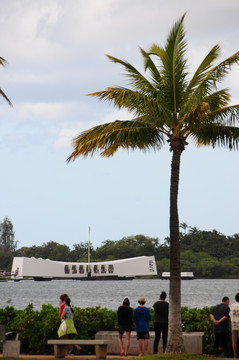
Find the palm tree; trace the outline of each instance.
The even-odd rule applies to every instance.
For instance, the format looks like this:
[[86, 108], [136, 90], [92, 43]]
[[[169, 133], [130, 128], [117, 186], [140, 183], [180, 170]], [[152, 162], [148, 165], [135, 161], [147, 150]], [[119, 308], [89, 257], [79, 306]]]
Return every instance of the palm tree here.
[[179, 227], [183, 229], [184, 230], [184, 234], [186, 234], [188, 226], [186, 222], [181, 222], [183, 223], [180, 223]]
[[[0, 95], [5, 98], [5, 100], [10, 104], [8, 105], [12, 106], [12, 104], [10, 100], [9, 100], [7, 96], [1, 89], [0, 87]], [[7, 62], [4, 58], [0, 57], [0, 65], [4, 66], [8, 63]]]
[[207, 145], [227, 147], [234, 150], [238, 147], [239, 127], [235, 127], [239, 114], [239, 105], [229, 105], [230, 95], [227, 89], [219, 89], [215, 86], [227, 75], [232, 65], [239, 62], [239, 51], [215, 66], [215, 61], [219, 55], [220, 48], [218, 44], [212, 48], [203, 60], [192, 77], [190, 79], [187, 67], [187, 61], [185, 57], [187, 44], [183, 24], [185, 14], [175, 24], [169, 34], [164, 48], [154, 44], [148, 52], [140, 49], [144, 62], [145, 76], [129, 63], [108, 55], [110, 61], [123, 65], [129, 82], [129, 87], [110, 87], [105, 90], [89, 94], [102, 100], [106, 100], [113, 103], [116, 107], [128, 109], [134, 116], [133, 120], [117, 121], [96, 126], [79, 134], [73, 141], [74, 150], [66, 161], [74, 160], [79, 156], [93, 155], [99, 149], [102, 156], [112, 156], [120, 147], [126, 149], [161, 149], [166, 139], [172, 154], [171, 169], [170, 202], [170, 295], [169, 334], [167, 352], [180, 352], [184, 350], [181, 326], [181, 294], [180, 261], [179, 225], [178, 210], [178, 190], [181, 155], [188, 143], [188, 139], [192, 139], [197, 146]]

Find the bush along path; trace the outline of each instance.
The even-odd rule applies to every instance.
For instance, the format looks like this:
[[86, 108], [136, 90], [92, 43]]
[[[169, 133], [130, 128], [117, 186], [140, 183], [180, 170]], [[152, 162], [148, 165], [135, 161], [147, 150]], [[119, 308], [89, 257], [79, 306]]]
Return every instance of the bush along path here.
[[[51, 305], [42, 305], [42, 309], [39, 311], [33, 309], [33, 305], [29, 304], [24, 310], [18, 310], [13, 307], [7, 307], [0, 310], [0, 324], [6, 325], [6, 331], [19, 331], [21, 343], [21, 354], [51, 354], [52, 348], [47, 344], [47, 340], [57, 338], [57, 331], [60, 324], [60, 318], [58, 314], [59, 310]], [[74, 307], [74, 320], [76, 328], [78, 332], [78, 338], [85, 339], [93, 339], [96, 333], [103, 330], [114, 331], [118, 331], [117, 316], [117, 311], [99, 307], [85, 308]], [[210, 319], [211, 307], [205, 307], [201, 309], [182, 307], [182, 331], [187, 332], [200, 331], [204, 332], [204, 353], [214, 354], [214, 340], [212, 323]], [[229, 356], [232, 354], [231, 343], [231, 339], [228, 339], [228, 347], [225, 354]], [[150, 309], [152, 317], [150, 324], [150, 330], [153, 331], [153, 324], [154, 314], [153, 309]]]

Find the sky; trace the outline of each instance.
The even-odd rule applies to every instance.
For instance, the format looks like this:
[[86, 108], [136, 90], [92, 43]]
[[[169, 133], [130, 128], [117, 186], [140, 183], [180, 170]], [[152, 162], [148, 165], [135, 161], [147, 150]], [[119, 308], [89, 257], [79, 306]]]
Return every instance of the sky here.
[[[40, 0], [0, 0], [0, 56], [8, 60], [8, 65], [0, 70], [0, 86], [12, 102], [13, 108], [0, 98], [0, 222], [7, 216], [13, 224], [18, 247], [38, 245], [52, 241], [70, 246], [88, 240], [88, 230], [90, 225], [90, 240], [96, 249], [105, 240], [119, 240], [124, 237], [139, 234], [158, 238], [161, 244], [169, 234], [169, 190], [171, 154], [167, 144], [158, 152], [145, 152], [120, 150], [111, 158], [102, 158], [97, 153], [94, 157], [80, 158], [67, 165], [66, 160], [73, 150], [72, 139], [82, 131], [101, 123], [132, 117], [124, 110], [120, 111], [86, 94], [114, 85], [126, 86], [122, 66], [109, 62], [105, 53], [128, 61], [142, 71], [142, 62], [139, 47], [147, 51], [154, 42], [164, 47], [169, 31], [174, 23], [187, 11], [184, 23], [188, 45], [188, 62], [192, 73], [212, 47], [219, 42], [222, 50], [220, 61], [239, 51], [238, 0], [203, 0], [199, 1], [185, 0]], [[182, 155], [179, 194], [179, 221], [202, 230], [216, 230], [226, 235], [239, 233], [238, 213], [239, 207], [238, 183], [239, 175], [239, 153], [221, 148], [196, 148], [191, 142]], [[239, 104], [239, 66], [235, 66], [221, 86], [230, 88], [232, 104]]]

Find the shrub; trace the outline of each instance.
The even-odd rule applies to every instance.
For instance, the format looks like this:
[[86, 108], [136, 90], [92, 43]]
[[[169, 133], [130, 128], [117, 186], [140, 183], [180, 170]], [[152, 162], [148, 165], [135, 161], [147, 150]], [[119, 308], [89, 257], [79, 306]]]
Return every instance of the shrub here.
[[[7, 307], [0, 310], [0, 323], [6, 325], [6, 331], [19, 331], [21, 342], [21, 353], [36, 354], [48, 354], [52, 352], [51, 346], [47, 345], [47, 340], [57, 338], [57, 331], [60, 325], [60, 319], [58, 314], [59, 310], [51, 305], [43, 305], [40, 311], [33, 310], [33, 305], [29, 304], [24, 310], [17, 310], [12, 307]], [[105, 309], [98, 306], [93, 308], [84, 308], [74, 307], [74, 320], [75, 326], [78, 332], [78, 337], [82, 339], [93, 339], [97, 332], [102, 330], [117, 331], [118, 327], [117, 320], [117, 311]], [[212, 322], [210, 318], [210, 314], [211, 308], [207, 307], [200, 309], [190, 309], [186, 307], [182, 307], [182, 330], [186, 332], [199, 331], [204, 332], [204, 353], [213, 353], [214, 349], [214, 339]], [[152, 316], [150, 323], [150, 330], [153, 330], [153, 326], [154, 312], [152, 308], [149, 308]], [[231, 356], [231, 343], [229, 338], [226, 354]]]

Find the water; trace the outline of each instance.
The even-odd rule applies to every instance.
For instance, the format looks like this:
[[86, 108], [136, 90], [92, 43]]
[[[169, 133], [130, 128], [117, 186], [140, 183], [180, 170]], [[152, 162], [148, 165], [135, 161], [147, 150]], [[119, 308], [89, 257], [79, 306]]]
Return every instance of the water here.
[[[169, 288], [169, 281], [165, 280], [155, 279], [151, 280], [147, 279], [135, 279], [131, 281], [88, 281], [66, 280], [55, 280], [47, 282], [36, 282], [32, 280], [25, 280], [18, 282], [11, 281], [5, 282], [0, 282], [0, 307], [13, 306], [17, 309], [24, 309], [29, 303], [33, 304], [35, 310], [40, 310], [43, 304], [51, 304], [56, 307], [58, 307], [60, 293], [67, 293], [70, 297], [74, 305], [82, 308], [99, 306], [111, 309], [116, 310], [121, 303], [124, 297], [128, 296], [131, 302], [131, 306], [135, 308], [138, 304], [137, 301], [140, 296], [146, 297], [146, 306], [152, 307], [153, 303], [158, 300], [160, 291], [165, 290], [168, 294]], [[182, 280], [182, 306], [201, 308], [205, 306], [211, 306], [221, 302], [222, 296], [229, 296], [231, 302], [234, 302], [235, 295], [239, 290], [239, 281], [236, 279], [208, 279], [210, 280], [201, 279], [199, 280]]]

